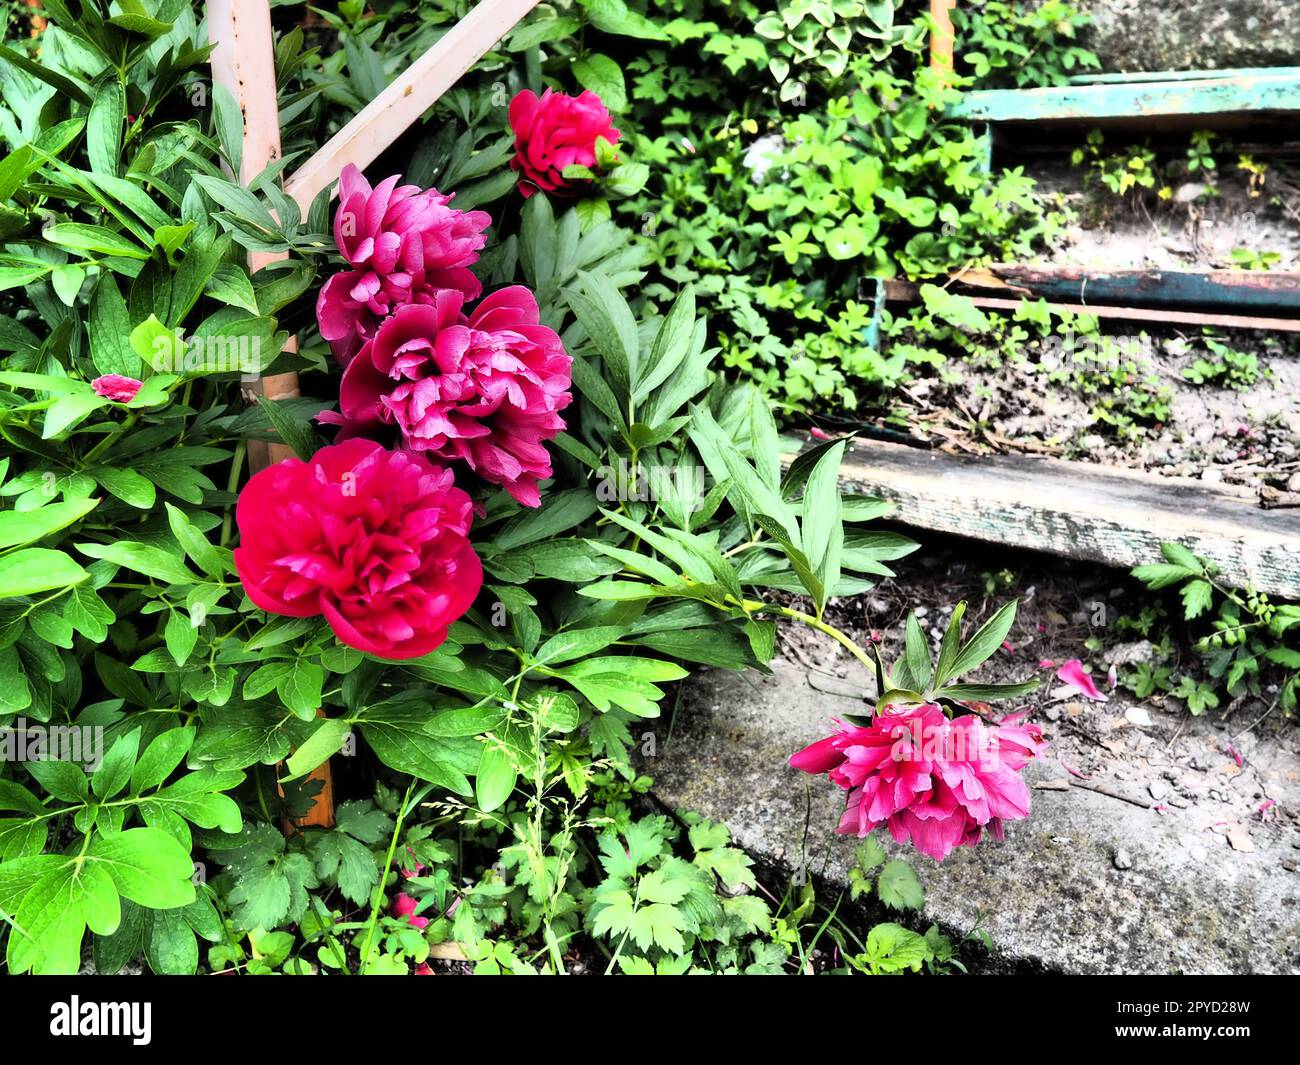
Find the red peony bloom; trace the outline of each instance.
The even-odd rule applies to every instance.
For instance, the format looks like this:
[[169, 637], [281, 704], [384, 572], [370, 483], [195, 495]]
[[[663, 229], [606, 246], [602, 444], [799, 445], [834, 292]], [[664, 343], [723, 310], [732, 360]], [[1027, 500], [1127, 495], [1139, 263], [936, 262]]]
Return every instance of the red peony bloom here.
[[116, 374], [109, 374], [98, 377], [91, 382], [92, 390], [98, 395], [111, 401], [125, 404], [133, 400], [143, 385], [140, 380]]
[[439, 291], [430, 305], [407, 305], [384, 321], [345, 371], [340, 391], [341, 422], [353, 433], [386, 424], [398, 426], [409, 448], [464, 462], [484, 479], [501, 486], [526, 507], [540, 505], [538, 481], [551, 475], [550, 457], [544, 445], [566, 426], [558, 412], [570, 404], [570, 360], [556, 332], [540, 324], [538, 308], [531, 291], [514, 285], [487, 296], [467, 318], [462, 312], [463, 299], [457, 291]]
[[339, 250], [353, 269], [333, 276], [322, 289], [316, 306], [321, 335], [329, 342], [337, 358], [345, 365], [386, 315], [408, 303], [430, 303], [436, 290], [451, 287], [470, 299], [478, 297], [482, 287], [470, 269], [486, 241], [483, 232], [492, 221], [484, 211], [461, 211], [449, 206], [453, 197], [411, 185], [397, 186], [398, 176], [387, 178], [373, 190], [355, 166], [349, 164], [340, 175], [340, 202], [334, 218], [334, 237]]
[[509, 104], [509, 121], [516, 138], [516, 156], [511, 162], [511, 167], [521, 173], [519, 190], [526, 198], [538, 189], [551, 193], [565, 194], [587, 184], [565, 179], [562, 171], [571, 164], [594, 167], [596, 160], [596, 140], [602, 138], [612, 145], [618, 141], [621, 133], [612, 127], [610, 113], [596, 93], [587, 90], [574, 97], [546, 89], [540, 98], [530, 90], [521, 91]]
[[940, 706], [926, 705], [901, 713], [878, 713], [866, 727], [842, 725], [836, 733], [791, 756], [789, 764], [808, 773], [828, 773], [831, 780], [849, 792], [846, 809], [837, 831], [864, 836], [885, 823], [897, 842], [911, 841], [920, 852], [940, 861], [956, 847], [976, 845], [985, 827], [1000, 840], [1003, 821], [1027, 818], [1030, 811], [1030, 792], [1019, 772], [1043, 742], [1039, 726], [1019, 724], [1020, 714], [991, 727], [970, 714], [950, 721]]
[[410, 658], [429, 653], [444, 641], [448, 626], [470, 607], [482, 584], [481, 563], [467, 540], [473, 504], [467, 494], [454, 486], [451, 472], [414, 453], [387, 451], [375, 442], [358, 439], [320, 449], [309, 462], [289, 458], [255, 474], [239, 495], [236, 515], [242, 539], [233, 556], [242, 582], [252, 602], [267, 612], [298, 617], [323, 615], [344, 644], [387, 658]]

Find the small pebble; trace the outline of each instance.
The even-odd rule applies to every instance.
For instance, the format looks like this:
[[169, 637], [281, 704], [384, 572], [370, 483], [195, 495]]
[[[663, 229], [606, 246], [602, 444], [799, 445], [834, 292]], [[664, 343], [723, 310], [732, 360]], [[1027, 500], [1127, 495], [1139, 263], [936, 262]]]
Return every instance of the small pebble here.
[[1133, 868], [1133, 861], [1127, 850], [1119, 849], [1114, 853], [1113, 860], [1114, 867], [1120, 870], [1127, 870]]

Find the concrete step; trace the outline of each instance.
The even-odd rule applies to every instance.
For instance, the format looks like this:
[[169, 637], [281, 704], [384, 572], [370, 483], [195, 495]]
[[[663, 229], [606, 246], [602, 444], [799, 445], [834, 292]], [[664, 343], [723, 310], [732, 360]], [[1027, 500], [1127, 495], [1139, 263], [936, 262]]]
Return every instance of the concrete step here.
[[[1283, 743], [1249, 735], [1237, 740], [1267, 795], [1280, 797], [1267, 820], [1248, 821], [1260, 791], [1223, 796], [1217, 781], [1241, 778], [1211, 721], [1190, 719], [1182, 712], [1152, 711], [1153, 727], [1124, 733], [1135, 754], [1119, 771], [1124, 779], [1074, 779], [1052, 755], [1025, 770], [1034, 788], [1032, 818], [1007, 826], [1006, 840], [960, 849], [940, 864], [886, 840], [890, 854], [908, 858], [927, 889], [926, 916], [960, 932], [981, 926], [1008, 959], [1072, 973], [1300, 973], [1300, 835], [1293, 821], [1296, 755]], [[646, 763], [661, 802], [727, 823], [741, 846], [768, 860], [846, 883], [856, 839], [834, 836], [844, 794], [828, 780], [799, 773], [786, 764], [789, 754], [827, 733], [831, 716], [858, 711], [870, 683], [864, 672], [830, 680], [808, 666], [777, 658], [772, 677], [705, 671], [692, 678], [672, 725], [660, 723], [658, 754]], [[1213, 784], [1206, 799], [1157, 809], [1144, 787], [1144, 774], [1158, 783], [1163, 758], [1181, 757]], [[1123, 718], [1123, 704], [1114, 696], [1109, 704], [1086, 706], [1081, 713]], [[1254, 850], [1235, 850], [1224, 833], [1227, 824], [1237, 824], [1237, 844]], [[1046, 731], [1068, 745], [1066, 735], [1044, 719]]]

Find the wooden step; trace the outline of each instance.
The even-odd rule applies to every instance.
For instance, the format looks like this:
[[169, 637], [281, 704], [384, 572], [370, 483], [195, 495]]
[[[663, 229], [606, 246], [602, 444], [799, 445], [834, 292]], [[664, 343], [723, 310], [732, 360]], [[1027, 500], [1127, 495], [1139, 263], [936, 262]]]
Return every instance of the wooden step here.
[[1174, 540], [1222, 567], [1224, 581], [1238, 587], [1251, 586], [1276, 598], [1300, 601], [1300, 509], [1262, 509], [1248, 490], [1091, 464], [1030, 456], [958, 456], [905, 445], [874, 441], [854, 441], [846, 454], [840, 477], [849, 486], [898, 504], [893, 518], [909, 526], [1122, 567], [1161, 561], [1160, 543]]
[[1209, 120], [1244, 116], [1257, 122], [1260, 118], [1292, 116], [1300, 110], [1300, 77], [1295, 68], [1266, 68], [1219, 76], [1211, 70], [1178, 80], [1155, 76], [1128, 75], [1129, 80], [1022, 89], [979, 90], [963, 93], [961, 99], [947, 110], [950, 118], [995, 123], [1046, 122], [1152, 124], [1180, 120], [1204, 124]]

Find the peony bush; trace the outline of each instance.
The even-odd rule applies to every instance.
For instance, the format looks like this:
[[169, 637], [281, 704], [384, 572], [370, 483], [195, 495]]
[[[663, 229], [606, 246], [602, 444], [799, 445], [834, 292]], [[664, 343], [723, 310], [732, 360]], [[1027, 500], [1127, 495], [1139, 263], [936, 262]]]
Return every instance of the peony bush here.
[[[440, 180], [368, 179], [353, 166], [304, 214], [280, 190], [281, 163], [241, 186], [238, 107], [217, 89], [208, 108], [178, 110], [204, 80], [204, 33], [194, 9], [171, 3], [162, 17], [88, 23], [51, 4], [36, 64], [3, 53], [0, 166], [0, 728], [0, 916], [9, 973], [114, 972], [140, 960], [155, 972], [427, 973], [436, 946], [486, 972], [571, 971], [577, 958], [611, 972], [786, 972], [815, 910], [811, 884], [770, 902], [724, 826], [664, 815], [645, 801], [660, 720], [694, 667], [768, 670], [785, 623], [809, 625], [876, 670], [881, 699], [791, 761], [849, 790], [845, 827], [863, 836], [881, 826], [936, 859], [1029, 812], [1018, 770], [1038, 750], [1038, 732], [1011, 718], [985, 729], [986, 700], [1027, 690], [962, 683], [1005, 639], [1013, 604], [963, 639], [960, 607], [935, 663], [913, 618], [904, 657], [889, 670], [828, 620], [829, 601], [862, 592], [916, 545], [872, 525], [889, 507], [838, 487], [844, 440], [824, 440], [783, 467], [777, 423], [760, 391], [725, 379], [690, 285], [659, 302], [640, 292], [645, 242], [610, 219], [607, 200], [639, 164], [617, 156], [614, 118], [598, 94], [534, 82], [496, 104], [498, 81], [479, 81], [446, 104], [412, 163]], [[873, 972], [948, 965], [954, 945], [891, 922], [873, 929], [865, 954], [843, 939], [846, 966]], [[280, 66], [311, 73], [285, 118], [287, 149], [332, 122], [320, 60], [290, 34], [281, 41]], [[972, 748], [894, 758], [884, 741], [912, 720]], [[304, 398], [248, 401], [240, 385], [280, 371], [298, 372]], [[879, 889], [888, 906], [914, 906], [893, 862]], [[283, 253], [285, 260], [250, 274], [248, 252]], [[295, 456], [262, 462], [273, 439]]]

